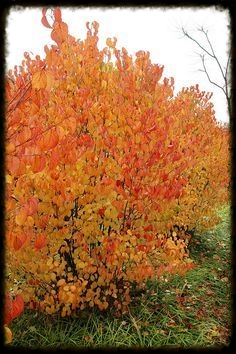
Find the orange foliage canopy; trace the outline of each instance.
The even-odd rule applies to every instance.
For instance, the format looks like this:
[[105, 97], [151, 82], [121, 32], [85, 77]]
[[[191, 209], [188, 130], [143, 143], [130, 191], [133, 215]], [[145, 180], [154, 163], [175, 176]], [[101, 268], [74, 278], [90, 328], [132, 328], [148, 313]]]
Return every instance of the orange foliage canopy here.
[[[109, 305], [108, 300], [101, 300], [98, 289], [104, 286], [104, 291], [117, 300], [112, 286], [105, 290], [105, 285], [115, 279], [141, 282], [146, 277], [161, 273], [160, 269], [171, 271], [185, 271], [191, 264], [186, 259], [183, 244], [176, 245], [162, 240], [162, 234], [174, 224], [188, 225], [192, 228], [206, 229], [217, 222], [215, 211], [218, 206], [227, 201], [228, 169], [228, 130], [216, 123], [210, 97], [196, 86], [182, 90], [175, 98], [173, 94], [174, 79], [162, 79], [163, 67], [151, 63], [149, 52], [139, 51], [133, 60], [125, 48], [117, 49], [115, 39], [108, 38], [104, 49], [98, 50], [98, 23], [86, 24], [87, 34], [85, 40], [77, 40], [69, 34], [67, 25], [62, 20], [61, 12], [58, 8], [53, 11], [54, 22], [50, 25], [47, 18], [47, 10], [43, 9], [42, 24], [50, 29], [55, 44], [50, 47], [45, 46], [45, 60], [37, 56], [33, 59], [26, 53], [22, 66], [9, 71], [6, 81], [7, 124], [6, 135], [6, 188], [7, 230], [6, 237], [9, 268], [28, 273], [28, 282], [24, 289], [25, 299], [29, 302], [37, 284], [54, 284], [57, 290], [44, 298], [44, 306], [50, 314], [60, 309], [61, 303], [69, 303], [76, 308], [75, 299], [81, 298], [78, 307], [82, 308], [96, 304], [102, 309]], [[152, 264], [150, 256], [154, 251], [156, 264]], [[67, 258], [72, 249], [74, 257], [73, 262]], [[63, 315], [70, 314], [68, 307], [63, 307]], [[128, 303], [129, 295], [127, 290], [124, 297]], [[66, 287], [69, 281], [70, 292]]]

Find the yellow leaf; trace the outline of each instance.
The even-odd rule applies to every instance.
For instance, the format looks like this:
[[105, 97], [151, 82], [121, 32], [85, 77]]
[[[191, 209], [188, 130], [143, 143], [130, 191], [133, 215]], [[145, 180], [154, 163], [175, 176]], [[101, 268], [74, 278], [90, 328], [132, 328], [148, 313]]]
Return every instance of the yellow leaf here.
[[117, 41], [116, 37], [115, 39], [114, 37], [113, 42], [111, 38], [107, 38], [106, 41], [106, 45], [109, 47], [114, 49]]
[[60, 279], [59, 281], [58, 279], [57, 286], [59, 287], [65, 284], [65, 279]]
[[55, 87], [55, 80], [52, 74], [48, 72], [46, 76], [46, 87], [49, 91], [52, 87]]
[[5, 180], [6, 178], [6, 183], [11, 184], [13, 181], [13, 179], [11, 175], [7, 174], [6, 173]]
[[20, 226], [24, 225], [28, 216], [26, 211], [23, 207], [16, 216], [15, 218], [16, 224]]
[[91, 285], [91, 289], [93, 289], [97, 287], [97, 283], [95, 282], [94, 281]]
[[102, 81], [101, 85], [103, 89], [106, 89], [107, 87], [107, 81], [103, 80]]
[[81, 269], [85, 268], [87, 264], [85, 262], [78, 260], [76, 263], [77, 268]]
[[34, 220], [32, 216], [28, 216], [26, 220], [26, 225], [32, 227], [34, 226]]
[[33, 90], [34, 89], [42, 89], [46, 88], [47, 84], [47, 78], [46, 73], [42, 70], [39, 71], [34, 73], [32, 78], [32, 82], [31, 82]]
[[53, 271], [53, 274], [52, 272], [50, 277], [52, 281], [55, 281], [56, 279], [56, 275]]
[[12, 333], [10, 329], [8, 328], [10, 327], [4, 326], [4, 330], [5, 334], [4, 332], [5, 338], [5, 344], [8, 344], [12, 342]]

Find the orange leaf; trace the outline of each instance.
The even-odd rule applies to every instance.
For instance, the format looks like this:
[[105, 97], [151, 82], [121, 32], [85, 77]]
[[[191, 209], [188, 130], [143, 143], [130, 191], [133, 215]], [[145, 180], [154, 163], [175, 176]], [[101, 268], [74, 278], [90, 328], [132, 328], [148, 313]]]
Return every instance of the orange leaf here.
[[41, 70], [34, 73], [32, 79], [32, 88], [35, 89], [42, 89], [46, 88], [47, 84], [47, 76], [44, 70], [41, 69]]
[[39, 227], [42, 229], [46, 227], [49, 221], [49, 215], [42, 215], [39, 220], [38, 223]]
[[32, 156], [28, 157], [28, 160], [30, 160], [30, 164], [33, 172], [36, 173], [41, 172], [44, 168], [46, 164], [46, 160], [45, 156], [35, 155], [36, 156]]
[[20, 159], [16, 156], [7, 156], [7, 168], [10, 172], [13, 175], [17, 175], [18, 171], [19, 173], [20, 167]]
[[123, 211], [124, 207], [124, 202], [120, 200], [114, 200], [112, 203], [112, 204], [117, 210], [122, 211]]
[[9, 154], [13, 153], [16, 149], [15, 144], [13, 142], [9, 142], [6, 146], [6, 153]]
[[31, 129], [28, 127], [24, 127], [24, 129], [23, 130], [19, 132], [18, 136], [18, 140], [19, 144], [22, 144], [30, 140], [31, 138]]
[[66, 23], [62, 22], [57, 22], [54, 24], [54, 28], [51, 34], [51, 38], [59, 45], [63, 43], [63, 42], [67, 40], [68, 36], [68, 27]]
[[76, 130], [77, 126], [77, 122], [75, 117], [71, 116], [72, 117], [68, 117], [68, 119], [66, 121], [66, 125], [69, 129], [70, 130], [70, 134], [74, 134], [74, 133]]
[[39, 250], [45, 247], [46, 243], [46, 235], [44, 234], [37, 234], [36, 237], [34, 246], [36, 250]]
[[52, 170], [52, 173], [51, 171], [50, 175], [53, 180], [59, 180], [57, 179], [61, 176], [60, 175], [59, 171]]
[[53, 128], [43, 133], [38, 142], [38, 146], [43, 150], [47, 150], [45, 151], [52, 149], [58, 144], [59, 138], [57, 131], [54, 127], [54, 130]]
[[51, 74], [53, 73], [47, 72], [46, 75], [46, 83], [47, 81], [46, 89], [49, 90], [53, 87], [55, 86], [55, 79], [53, 75]]
[[21, 247], [22, 249], [22, 247], [26, 241], [27, 237], [25, 234], [20, 235], [22, 236], [16, 235], [13, 241], [13, 247], [15, 250], [19, 250]]

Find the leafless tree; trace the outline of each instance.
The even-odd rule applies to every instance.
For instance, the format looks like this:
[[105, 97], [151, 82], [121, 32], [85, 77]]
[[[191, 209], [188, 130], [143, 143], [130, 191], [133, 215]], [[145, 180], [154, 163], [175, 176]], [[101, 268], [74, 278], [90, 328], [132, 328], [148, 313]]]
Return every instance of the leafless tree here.
[[[201, 60], [202, 66], [201, 71], [205, 73], [209, 82], [223, 91], [224, 95], [226, 99], [229, 117], [231, 117], [232, 111], [232, 105], [229, 75], [231, 56], [231, 48], [230, 48], [227, 60], [226, 67], [220, 62], [219, 58], [216, 54], [214, 47], [210, 38], [209, 39], [208, 31], [201, 26], [198, 30], [202, 34], [203, 40], [198, 39], [194, 37], [186, 30], [182, 26], [182, 32], [184, 35], [186, 37], [196, 44], [202, 51], [198, 54]], [[214, 62], [217, 67], [219, 75], [219, 81], [214, 80], [210, 74], [209, 65], [205, 59], [211, 59], [211, 63]]]

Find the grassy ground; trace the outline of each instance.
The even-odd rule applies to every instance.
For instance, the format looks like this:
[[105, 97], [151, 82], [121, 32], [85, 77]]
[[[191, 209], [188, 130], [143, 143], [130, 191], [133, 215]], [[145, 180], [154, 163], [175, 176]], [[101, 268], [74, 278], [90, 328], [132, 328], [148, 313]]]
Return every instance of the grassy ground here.
[[195, 236], [191, 251], [191, 257], [196, 261], [196, 268], [190, 271], [184, 276], [179, 276], [160, 282], [149, 282], [147, 294], [142, 294], [141, 301], [130, 305], [129, 313], [120, 318], [116, 318], [92, 311], [88, 314], [82, 314], [80, 319], [72, 320], [52, 317], [27, 311], [11, 323], [10, 327], [13, 333], [13, 341], [10, 347], [39, 348], [92, 348], [100, 347], [107, 348], [111, 347], [130, 348], [142, 347], [183, 348], [203, 348], [228, 346], [230, 342], [231, 330], [231, 289], [230, 280], [231, 276], [230, 235], [230, 223], [229, 208], [223, 208], [220, 212], [223, 218], [223, 222], [210, 232]]

